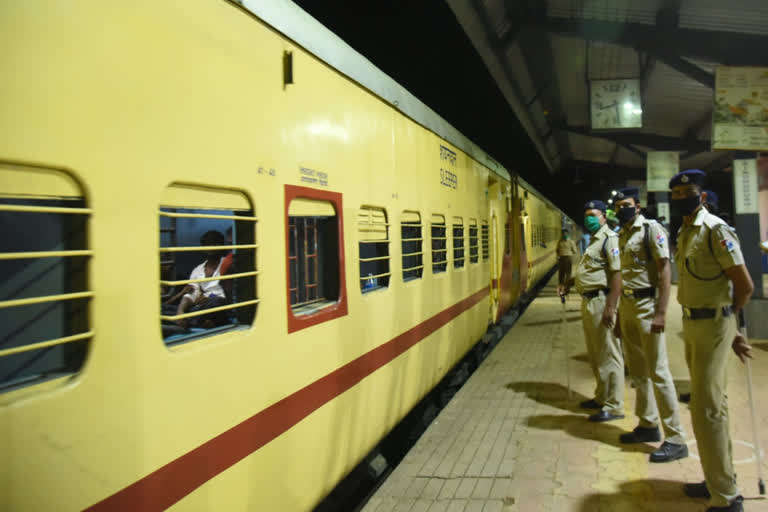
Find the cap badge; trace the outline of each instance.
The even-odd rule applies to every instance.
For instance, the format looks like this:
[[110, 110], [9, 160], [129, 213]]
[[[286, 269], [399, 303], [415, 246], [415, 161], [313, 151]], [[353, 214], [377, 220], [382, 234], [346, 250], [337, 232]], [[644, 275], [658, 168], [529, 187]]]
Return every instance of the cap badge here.
[[687, 175], [683, 175], [681, 178], [681, 182], [684, 183], [688, 183], [689, 179]]
[[595, 204], [594, 206], [594, 202], [590, 202], [588, 206], [591, 208], [594, 208]]

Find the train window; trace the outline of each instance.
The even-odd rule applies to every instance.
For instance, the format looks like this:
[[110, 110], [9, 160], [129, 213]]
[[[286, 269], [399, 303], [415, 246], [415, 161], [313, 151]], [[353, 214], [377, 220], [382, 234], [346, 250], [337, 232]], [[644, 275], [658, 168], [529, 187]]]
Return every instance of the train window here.
[[421, 278], [423, 273], [422, 227], [420, 213], [413, 211], [403, 211], [401, 219], [402, 257], [403, 277], [404, 281]]
[[360, 270], [360, 276], [359, 280], [362, 293], [366, 293], [374, 290], [388, 287], [391, 274], [390, 269], [389, 244], [387, 215], [384, 209], [375, 207], [363, 206], [358, 213], [359, 252]]
[[347, 314], [347, 303], [345, 289], [343, 225], [343, 207], [341, 194], [304, 187], [285, 185], [286, 231], [288, 251], [286, 265], [288, 288], [287, 306], [288, 310], [288, 332], [294, 332]]
[[437, 214], [433, 214], [431, 220], [431, 238], [432, 260], [432, 268], [434, 274], [447, 271], [447, 241], [445, 219], [443, 215]]
[[469, 219], [469, 243], [470, 263], [478, 263], [479, 259], [478, 254], [479, 254], [478, 247], [478, 238], [477, 219]]
[[159, 212], [160, 247], [159, 252], [160, 280], [162, 304], [161, 329], [164, 341], [168, 345], [178, 344], [225, 331], [238, 326], [244, 327], [252, 324], [259, 300], [256, 293], [256, 280], [259, 273], [256, 266], [256, 227], [257, 221], [251, 204], [246, 195], [238, 191], [183, 184], [173, 184], [164, 191]]
[[28, 385], [76, 374], [83, 366], [93, 334], [89, 324], [89, 303], [94, 294], [88, 287], [89, 264], [93, 251], [88, 248], [88, 223], [92, 210], [88, 208], [81, 189], [69, 174], [57, 170], [0, 163], [0, 230], [3, 234], [0, 241], [0, 258], [3, 262], [3, 273], [0, 281], [0, 392], [7, 392]]
[[483, 219], [481, 227], [481, 243], [482, 257], [483, 261], [489, 260], [489, 226], [488, 221], [484, 220]]
[[453, 236], [454, 268], [461, 268], [465, 266], [465, 257], [464, 234], [463, 218], [459, 217], [453, 217]]

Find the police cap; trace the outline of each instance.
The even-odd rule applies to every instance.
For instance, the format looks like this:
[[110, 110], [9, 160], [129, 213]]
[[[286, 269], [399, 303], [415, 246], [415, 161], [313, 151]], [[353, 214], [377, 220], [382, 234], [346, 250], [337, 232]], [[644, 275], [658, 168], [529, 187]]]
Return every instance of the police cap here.
[[606, 212], [606, 206], [604, 202], [599, 200], [593, 200], [589, 201], [585, 204], [584, 209], [585, 210], [595, 209], [600, 210], [604, 213]]
[[629, 198], [634, 198], [636, 202], [639, 202], [639, 189], [635, 187], [625, 187], [627, 188], [622, 188], [617, 191], [615, 198], [617, 200], [621, 200]]
[[691, 169], [689, 170], [681, 171], [671, 178], [669, 185], [670, 189], [676, 186], [692, 184], [702, 186], [707, 174], [697, 169]]

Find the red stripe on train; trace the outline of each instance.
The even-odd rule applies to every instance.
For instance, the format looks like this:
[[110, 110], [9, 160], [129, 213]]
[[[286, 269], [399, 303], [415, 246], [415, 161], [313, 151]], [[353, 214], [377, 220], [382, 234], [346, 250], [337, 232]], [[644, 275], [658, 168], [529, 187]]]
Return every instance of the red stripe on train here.
[[87, 511], [147, 511], [164, 510], [180, 500], [211, 479], [281, 435], [323, 405], [349, 389], [381, 367], [387, 364], [462, 313], [478, 303], [489, 294], [488, 288], [484, 288], [428, 319], [389, 341], [276, 403], [105, 499], [89, 507]]

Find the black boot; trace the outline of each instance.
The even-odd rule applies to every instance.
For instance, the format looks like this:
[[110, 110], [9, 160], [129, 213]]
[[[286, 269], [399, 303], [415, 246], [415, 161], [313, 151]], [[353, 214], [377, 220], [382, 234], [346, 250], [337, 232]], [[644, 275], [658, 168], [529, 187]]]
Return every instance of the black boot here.
[[706, 485], [705, 480], [700, 483], [687, 483], [683, 485], [683, 489], [686, 496], [693, 498], [710, 498], [711, 496]]
[[659, 449], [651, 453], [650, 458], [650, 462], [654, 462], [659, 463], [668, 462], [684, 458], [689, 455], [687, 445], [683, 444], [675, 444], [665, 441]]
[[602, 407], [603, 406], [594, 399], [588, 399], [590, 400], [583, 401], [579, 404], [581, 408], [588, 409], [601, 409]]
[[625, 433], [620, 435], [620, 443], [626, 444], [652, 442], [657, 442], [661, 440], [661, 434], [658, 427], [653, 427], [647, 428], [638, 426], [631, 432]]
[[706, 508], [707, 512], [743, 512], [743, 497], [739, 494], [728, 506], [712, 507]]

